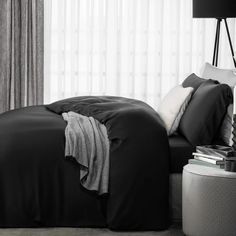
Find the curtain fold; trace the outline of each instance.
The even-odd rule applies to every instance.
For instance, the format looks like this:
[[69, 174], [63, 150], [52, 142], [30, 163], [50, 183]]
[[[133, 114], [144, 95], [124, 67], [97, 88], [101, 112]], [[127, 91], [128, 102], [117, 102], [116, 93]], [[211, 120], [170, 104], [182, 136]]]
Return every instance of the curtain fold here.
[[43, 0], [22, 0], [18, 1], [12, 0], [1, 0], [0, 5], [0, 112], [31, 105], [43, 104], [43, 67], [44, 33], [43, 26], [44, 22], [43, 17], [44, 12], [43, 8], [44, 2]]

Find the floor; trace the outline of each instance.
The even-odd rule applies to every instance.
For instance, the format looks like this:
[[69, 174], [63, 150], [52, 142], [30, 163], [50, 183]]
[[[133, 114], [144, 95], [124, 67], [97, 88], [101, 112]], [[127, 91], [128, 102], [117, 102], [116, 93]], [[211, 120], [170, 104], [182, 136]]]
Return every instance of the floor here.
[[115, 232], [109, 231], [108, 229], [104, 229], [72, 228], [51, 228], [28, 229], [0, 229], [0, 236], [54, 236], [183, 236], [184, 234], [182, 233], [181, 226], [177, 225], [173, 226], [169, 229], [169, 230], [157, 232], [150, 231], [146, 232]]

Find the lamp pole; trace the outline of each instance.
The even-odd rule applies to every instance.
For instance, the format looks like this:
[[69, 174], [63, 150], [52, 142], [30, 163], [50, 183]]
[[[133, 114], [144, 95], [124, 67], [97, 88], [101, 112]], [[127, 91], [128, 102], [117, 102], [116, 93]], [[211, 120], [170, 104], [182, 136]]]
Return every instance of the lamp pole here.
[[233, 47], [230, 35], [228, 26], [226, 17], [224, 20], [227, 33], [230, 46], [232, 56], [234, 65], [236, 69], [236, 62], [234, 53], [233, 48]]
[[214, 49], [213, 58], [212, 65], [213, 65], [217, 67], [218, 63], [218, 58], [219, 46], [220, 32], [221, 20], [223, 19], [219, 18], [217, 20], [216, 31], [215, 38]]
[[217, 67], [218, 63], [219, 46], [220, 35], [220, 31], [221, 21], [224, 20], [225, 25], [228, 38], [230, 49], [234, 65], [235, 69], [236, 67], [236, 62], [232, 43], [228, 26], [226, 18], [217, 18], [216, 32], [215, 37], [214, 49], [212, 65], [213, 65]]

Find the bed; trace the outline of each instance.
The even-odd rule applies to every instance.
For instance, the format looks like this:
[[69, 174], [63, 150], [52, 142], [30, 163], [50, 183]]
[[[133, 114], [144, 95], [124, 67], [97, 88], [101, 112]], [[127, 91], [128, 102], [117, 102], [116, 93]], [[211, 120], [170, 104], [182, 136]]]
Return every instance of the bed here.
[[[219, 128], [228, 106], [232, 100], [232, 95], [229, 87], [208, 80], [199, 95], [194, 95], [180, 122], [178, 131], [168, 137], [164, 121], [154, 109], [142, 101], [126, 98], [106, 96], [89, 96], [70, 98], [47, 105], [27, 107], [0, 114], [0, 227], [107, 227], [114, 230], [160, 230], [168, 228], [172, 220], [176, 221], [181, 220], [181, 178], [182, 168], [187, 162], [195, 148], [197, 142], [209, 142], [209, 135], [216, 137], [217, 130], [213, 127]], [[95, 119], [106, 126], [110, 142], [110, 160], [109, 193], [101, 196], [82, 187], [79, 180], [80, 167], [74, 159], [69, 157], [65, 158], [65, 129], [67, 125], [61, 115], [69, 110]], [[205, 101], [205, 96], [209, 97], [205, 105], [212, 107], [214, 103], [214, 109], [208, 110], [191, 126], [191, 116], [197, 103]], [[205, 118], [210, 116], [211, 123], [208, 128], [207, 137], [194, 136], [197, 132], [197, 123], [205, 129]]]

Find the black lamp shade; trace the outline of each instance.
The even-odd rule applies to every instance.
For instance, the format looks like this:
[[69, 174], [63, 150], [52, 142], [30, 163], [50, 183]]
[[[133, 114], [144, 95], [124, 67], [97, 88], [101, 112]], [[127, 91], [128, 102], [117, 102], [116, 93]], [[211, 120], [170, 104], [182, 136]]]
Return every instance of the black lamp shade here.
[[236, 0], [193, 0], [193, 18], [225, 18], [236, 17]]

